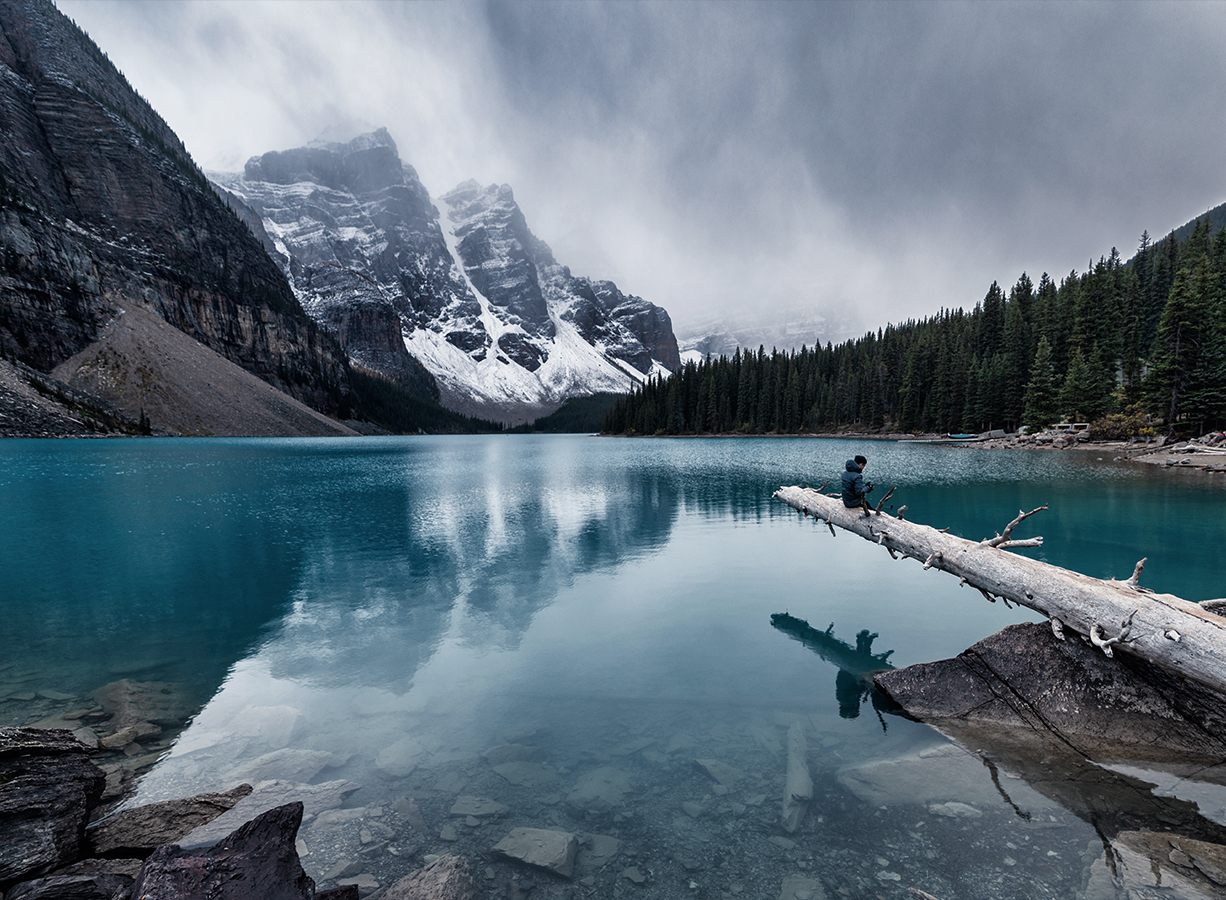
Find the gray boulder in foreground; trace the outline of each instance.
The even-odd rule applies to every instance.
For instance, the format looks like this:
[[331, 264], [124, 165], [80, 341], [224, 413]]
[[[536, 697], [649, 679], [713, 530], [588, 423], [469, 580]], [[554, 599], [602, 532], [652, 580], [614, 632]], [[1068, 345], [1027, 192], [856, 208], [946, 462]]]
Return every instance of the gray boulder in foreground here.
[[178, 842], [197, 827], [212, 821], [252, 792], [250, 784], [243, 784], [223, 793], [203, 793], [190, 798], [160, 802], [121, 811], [96, 823], [87, 830], [88, 843], [93, 855], [102, 858], [146, 858], [159, 846]]
[[981, 641], [953, 659], [915, 665], [874, 675], [875, 685], [912, 717], [940, 726], [951, 721], [997, 726], [1054, 735], [1063, 743], [1090, 757], [1122, 752], [1131, 759], [1196, 758], [1215, 761], [1226, 758], [1226, 699], [1194, 682], [1183, 680], [1121, 651], [1111, 659], [1071, 633], [1061, 642], [1045, 623], [1012, 625]]
[[383, 896], [383, 900], [471, 900], [475, 895], [475, 884], [467, 858], [454, 854], [449, 854], [440, 857], [428, 865], [400, 879], [391, 885]]
[[214, 900], [312, 900], [315, 896], [314, 883], [301, 866], [295, 843], [303, 812], [303, 803], [295, 802], [269, 810], [246, 824], [213, 846], [199, 849], [184, 849], [176, 845], [161, 846], [146, 860], [131, 895], [146, 900], [181, 900], [188, 897], [207, 897]]
[[89, 760], [86, 748], [67, 730], [0, 727], [0, 891], [17, 882], [46, 874], [81, 857], [85, 827], [90, 811], [99, 800], [105, 783], [105, 774]]

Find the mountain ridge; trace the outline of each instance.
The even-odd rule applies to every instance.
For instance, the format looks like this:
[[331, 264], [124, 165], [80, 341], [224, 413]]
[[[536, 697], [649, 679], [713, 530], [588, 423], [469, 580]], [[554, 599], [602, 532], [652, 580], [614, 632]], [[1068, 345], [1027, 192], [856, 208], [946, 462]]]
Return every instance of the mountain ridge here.
[[241, 173], [210, 173], [216, 187], [257, 217], [269, 247], [306, 311], [338, 337], [351, 359], [398, 380], [417, 365], [430, 375], [445, 408], [520, 425], [558, 408], [567, 398], [608, 391], [623, 392], [651, 375], [680, 367], [680, 357], [668, 312], [607, 282], [574, 276], [531, 231], [510, 187], [466, 181], [434, 202], [412, 166], [402, 161], [387, 129], [381, 128], [344, 142], [316, 140], [302, 147], [252, 156]]
[[[302, 309], [278, 270], [248, 229], [221, 202], [174, 133], [83, 32], [45, 0], [0, 0], [0, 120], [6, 123], [6, 140], [0, 144], [0, 354], [45, 374], [95, 342], [126, 305], [141, 304], [206, 348], [309, 406], [336, 415], [351, 404], [346, 361], [337, 344]], [[138, 399], [127, 386], [114, 385], [116, 392], [106, 399], [136, 420]]]

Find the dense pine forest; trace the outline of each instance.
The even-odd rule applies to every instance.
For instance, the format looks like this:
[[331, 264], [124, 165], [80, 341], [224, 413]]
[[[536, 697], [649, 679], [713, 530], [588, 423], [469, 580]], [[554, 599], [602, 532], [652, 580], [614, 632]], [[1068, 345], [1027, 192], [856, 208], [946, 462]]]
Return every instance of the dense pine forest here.
[[651, 380], [617, 403], [605, 419], [604, 432], [626, 434], [783, 433], [847, 430], [953, 433], [1027, 429], [1034, 431], [1063, 420], [1094, 423], [1094, 436], [1109, 438], [1141, 433], [1199, 434], [1226, 426], [1226, 228], [1215, 227], [1223, 207], [1155, 244], [1144, 233], [1136, 256], [1125, 262], [1115, 250], [1080, 274], [1074, 271], [1056, 283], [1045, 272], [1036, 284], [1025, 273], [1006, 291], [995, 282], [973, 310], [946, 309], [929, 318], [885, 327], [855, 340], [789, 352], [758, 350], [687, 364], [672, 376]]

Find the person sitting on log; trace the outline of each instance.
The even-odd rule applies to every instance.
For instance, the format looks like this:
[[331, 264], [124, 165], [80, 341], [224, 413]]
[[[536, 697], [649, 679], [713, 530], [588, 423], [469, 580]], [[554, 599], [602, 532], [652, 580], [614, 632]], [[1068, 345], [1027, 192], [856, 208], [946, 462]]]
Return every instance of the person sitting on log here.
[[865, 481], [862, 474], [867, 462], [866, 456], [858, 455], [846, 462], [845, 470], [841, 477], [842, 489], [842, 500], [845, 507], [850, 508], [860, 507], [867, 511], [871, 509], [867, 501], [867, 494], [873, 490], [873, 484]]

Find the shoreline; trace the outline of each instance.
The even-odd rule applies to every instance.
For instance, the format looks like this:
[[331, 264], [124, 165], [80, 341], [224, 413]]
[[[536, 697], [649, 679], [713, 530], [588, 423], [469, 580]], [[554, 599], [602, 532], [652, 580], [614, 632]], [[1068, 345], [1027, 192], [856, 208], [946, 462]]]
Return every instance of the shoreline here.
[[1194, 440], [1162, 445], [1153, 443], [1141, 444], [1125, 441], [1071, 441], [1058, 446], [1052, 441], [1042, 442], [1027, 438], [1001, 437], [963, 441], [952, 440], [938, 434], [876, 433], [810, 433], [788, 434], [779, 433], [749, 434], [732, 432], [716, 434], [634, 435], [597, 433], [595, 437], [633, 439], [739, 439], [762, 438], [785, 439], [824, 439], [829, 440], [910, 442], [961, 449], [979, 449], [1112, 454], [1111, 462], [1134, 462], [1150, 465], [1202, 471], [1208, 474], [1226, 474], [1226, 446], [1211, 447]]

